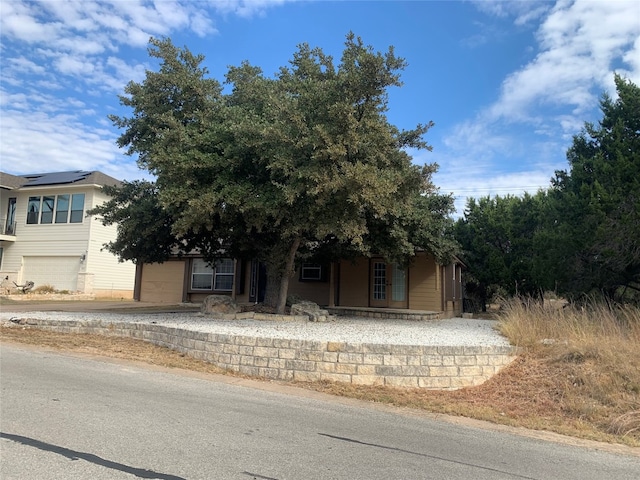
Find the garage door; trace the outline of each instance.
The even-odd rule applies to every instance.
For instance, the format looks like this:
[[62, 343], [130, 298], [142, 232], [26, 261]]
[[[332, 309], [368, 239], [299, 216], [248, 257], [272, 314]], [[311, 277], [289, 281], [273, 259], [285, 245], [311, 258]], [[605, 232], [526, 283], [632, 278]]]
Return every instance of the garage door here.
[[77, 257], [55, 257], [33, 256], [31, 257], [24, 257], [23, 281], [33, 281], [36, 288], [43, 285], [51, 285], [57, 290], [77, 291], [77, 283], [80, 266], [80, 259]]

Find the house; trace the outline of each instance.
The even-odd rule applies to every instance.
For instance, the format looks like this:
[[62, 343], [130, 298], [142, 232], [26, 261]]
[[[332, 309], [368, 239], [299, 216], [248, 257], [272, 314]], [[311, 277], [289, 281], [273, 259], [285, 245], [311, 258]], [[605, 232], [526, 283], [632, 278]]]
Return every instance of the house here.
[[[440, 319], [462, 315], [462, 264], [457, 260], [448, 265], [440, 265], [433, 256], [425, 252], [418, 252], [410, 266], [405, 269], [380, 257], [360, 258], [355, 261], [347, 260], [324, 265], [307, 263], [299, 266], [289, 284], [289, 295], [314, 302], [320, 305], [330, 307], [369, 309], [392, 309], [435, 312]], [[212, 268], [198, 255], [187, 255], [159, 264], [145, 264], [137, 266], [135, 299], [147, 302], [200, 302], [207, 296], [213, 294], [231, 295], [239, 303], [256, 303], [264, 300], [265, 268], [258, 262], [236, 261], [230, 258], [222, 259]]]
[[0, 172], [0, 277], [5, 280], [4, 286], [33, 281], [36, 289], [40, 286], [49, 285], [59, 291], [79, 292], [99, 296], [117, 298], [132, 298], [135, 278], [135, 265], [130, 262], [119, 262], [116, 256], [103, 249], [103, 245], [116, 238], [117, 226], [104, 226], [98, 218], [87, 216], [87, 211], [105, 202], [108, 198], [101, 190], [102, 186], [119, 184], [118, 180], [97, 171], [70, 171], [16, 176]]

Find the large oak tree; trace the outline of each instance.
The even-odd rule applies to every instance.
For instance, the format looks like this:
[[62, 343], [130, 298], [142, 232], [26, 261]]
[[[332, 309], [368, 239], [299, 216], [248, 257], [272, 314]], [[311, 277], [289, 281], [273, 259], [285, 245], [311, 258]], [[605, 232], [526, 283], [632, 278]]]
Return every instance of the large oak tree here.
[[401, 85], [399, 72], [407, 65], [390, 47], [386, 53], [377, 52], [350, 33], [338, 65], [320, 49], [301, 44], [288, 65], [271, 77], [247, 62], [229, 68], [223, 84], [209, 77], [201, 56], [174, 46], [169, 39], [150, 39], [149, 55], [160, 60], [159, 71], [148, 71], [142, 83], [130, 82], [119, 100], [133, 111], [131, 116], [111, 116], [113, 123], [124, 131], [117, 142], [132, 155], [137, 154], [139, 165], [155, 176], [159, 202], [173, 220], [172, 234], [179, 238], [193, 238], [193, 232], [198, 232], [195, 242], [210, 261], [223, 252], [236, 258], [257, 258], [267, 264], [267, 302], [283, 312], [290, 278], [299, 259], [320, 252], [329, 256], [383, 253], [387, 258], [408, 263], [418, 247], [431, 250], [444, 262], [455, 251], [455, 244], [447, 234], [451, 225], [452, 197], [439, 194], [431, 179], [436, 165], [415, 166], [407, 148], [430, 148], [423, 139], [431, 123], [404, 132], [387, 121], [388, 88]]

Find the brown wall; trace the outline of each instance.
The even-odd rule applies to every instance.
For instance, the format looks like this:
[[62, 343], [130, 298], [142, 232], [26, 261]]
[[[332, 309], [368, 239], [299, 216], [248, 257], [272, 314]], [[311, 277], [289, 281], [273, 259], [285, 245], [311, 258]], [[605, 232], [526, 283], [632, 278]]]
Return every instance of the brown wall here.
[[436, 263], [433, 256], [423, 253], [418, 253], [410, 267], [409, 272], [409, 309], [419, 310], [423, 310], [439, 312], [443, 310], [442, 301], [442, 294], [437, 269], [441, 268]]
[[311, 301], [318, 304], [318, 305], [325, 306], [329, 304], [329, 285], [328, 274], [326, 275], [327, 279], [326, 281], [300, 281], [300, 274], [299, 269], [297, 269], [295, 275], [290, 281], [288, 295], [294, 295], [302, 299]]
[[176, 260], [174, 261], [168, 261], [161, 264], [144, 264], [142, 268], [142, 272], [140, 296], [140, 301], [146, 302], [169, 303], [181, 303], [183, 300], [182, 296], [184, 284], [186, 260]]
[[339, 294], [337, 304], [341, 306], [360, 307], [367, 307], [369, 303], [369, 262], [367, 258], [361, 258], [355, 263], [348, 261], [341, 261], [339, 267], [340, 271], [339, 278]]
[[462, 287], [462, 270], [460, 264], [454, 263], [444, 267], [443, 278], [445, 305], [444, 312], [444, 316], [448, 318], [459, 316], [461, 316], [463, 308]]
[[[446, 281], [451, 280], [447, 274], [453, 272], [436, 264], [432, 254], [418, 253], [409, 269], [408, 309], [442, 312], [446, 318], [462, 314], [462, 305], [461, 292], [456, 285], [447, 289]], [[142, 270], [140, 300], [146, 302], [169, 303], [182, 303], [185, 284], [185, 271], [189, 260], [181, 259], [168, 261], [162, 264], [144, 264]], [[335, 305], [353, 307], [369, 307], [369, 259], [361, 258], [356, 262], [342, 261], [337, 266], [338, 294]], [[298, 271], [289, 284], [289, 295], [294, 295], [324, 306], [329, 304], [330, 282], [300, 282]], [[236, 302], [247, 303], [249, 298], [250, 263], [245, 263], [244, 289], [241, 294], [236, 291]], [[187, 294], [186, 300], [192, 302], [202, 302], [209, 293], [195, 293]], [[452, 294], [458, 294], [455, 298], [451, 298]], [[458, 273], [456, 281], [460, 282]], [[449, 301], [443, 302], [444, 297]]]

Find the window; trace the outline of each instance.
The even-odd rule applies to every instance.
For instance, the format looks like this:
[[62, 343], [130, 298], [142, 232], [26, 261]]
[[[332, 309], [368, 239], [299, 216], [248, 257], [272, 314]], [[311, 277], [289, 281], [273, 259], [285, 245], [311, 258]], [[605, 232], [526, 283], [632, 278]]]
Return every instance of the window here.
[[12, 197], [8, 199], [8, 206], [6, 222], [5, 229], [5, 234], [10, 235], [15, 235], [15, 223], [16, 205], [17, 197]]
[[56, 206], [55, 223], [67, 223], [69, 207], [69, 194], [59, 195], [58, 194]]
[[48, 224], [52, 223], [53, 219], [54, 206], [55, 200], [55, 196], [44, 196], [42, 203], [42, 209], [40, 221], [41, 224]]
[[300, 272], [300, 281], [325, 281], [324, 276], [324, 268], [319, 264], [308, 263], [304, 263], [301, 267]]
[[191, 290], [210, 291], [232, 291], [234, 280], [234, 263], [232, 259], [227, 258], [219, 260], [215, 265], [215, 268], [210, 265], [203, 259], [195, 257], [192, 261]]
[[214, 290], [225, 291], [230, 291], [233, 289], [234, 271], [234, 263], [232, 259], [225, 258], [221, 260], [216, 263], [215, 271]]
[[[65, 194], [54, 196], [53, 195], [40, 197], [39, 196], [29, 197], [27, 216], [27, 224], [41, 224], [82, 223], [83, 219], [85, 198], [85, 193], [80, 194]], [[10, 204], [15, 211], [15, 198], [10, 200]], [[15, 213], [13, 216], [9, 215], [7, 221], [9, 221], [9, 216], [14, 221]]]
[[40, 207], [40, 196], [36, 197], [29, 197], [28, 203], [27, 214], [27, 224], [37, 224], [39, 215]]
[[73, 194], [71, 204], [70, 223], [82, 223], [83, 215], [85, 194]]
[[382, 262], [374, 262], [373, 271], [373, 299], [381, 301], [387, 299], [386, 288], [387, 283], [386, 278], [387, 268], [386, 263]]
[[213, 274], [213, 268], [202, 259], [197, 258], [192, 261], [192, 275], [191, 288], [194, 290], [212, 290]]

